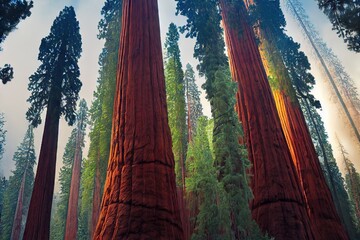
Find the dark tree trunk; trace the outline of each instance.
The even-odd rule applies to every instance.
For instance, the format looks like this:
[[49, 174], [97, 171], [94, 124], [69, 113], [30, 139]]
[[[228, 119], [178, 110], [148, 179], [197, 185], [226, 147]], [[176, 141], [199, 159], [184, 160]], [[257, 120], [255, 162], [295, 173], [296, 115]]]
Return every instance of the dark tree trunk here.
[[183, 234], [176, 190], [173, 154], [171, 148], [171, 136], [167, 118], [165, 86], [159, 24], [157, 0], [123, 0], [122, 30], [120, 41], [119, 62], [117, 76], [117, 83], [115, 96], [112, 135], [109, 162], [100, 215], [94, 237], [96, 239], [183, 239]]
[[26, 175], [26, 171], [25, 169], [21, 183], [18, 196], [17, 203], [14, 220], [13, 223], [11, 238], [13, 240], [19, 240], [20, 238], [22, 221], [23, 209], [24, 192], [25, 186]]
[[[81, 129], [78, 129], [76, 144], [75, 155], [72, 170], [72, 176], [71, 181], [67, 215], [65, 233], [65, 240], [73, 240], [77, 239], [78, 221], [78, 206], [80, 186], [81, 168], [82, 154], [82, 150], [81, 146], [83, 137], [82, 136]], [[79, 125], [82, 126], [82, 124]]]
[[49, 101], [45, 122], [44, 130], [41, 147], [38, 164], [32, 195], [30, 203], [24, 235], [24, 239], [28, 240], [49, 239], [50, 225], [51, 211], [53, 196], [55, 176], [58, 136], [60, 112], [59, 109], [61, 97], [59, 90], [56, 87], [52, 88], [57, 90], [52, 91], [51, 96], [53, 97]]
[[[251, 171], [252, 177], [251, 182], [254, 198], [250, 204], [252, 215], [262, 230], [267, 232], [278, 240], [293, 239], [314, 239], [301, 189], [301, 187], [296, 170], [292, 162], [291, 157], [276, 109], [275, 104], [255, 39], [254, 31], [247, 22], [245, 5], [240, 9], [232, 8], [227, 0], [220, 0], [232, 75], [234, 80], [238, 83], [239, 90], [237, 94], [237, 108], [240, 120], [243, 125], [249, 158], [253, 165]], [[235, 23], [238, 26], [233, 26], [233, 19], [237, 19]]]
[[340, 219], [337, 214], [335, 206], [329, 189], [327, 185], [321, 168], [320, 163], [304, 118], [300, 107], [297, 102], [292, 102], [290, 98], [281, 91], [274, 91], [274, 96], [283, 129], [292, 157], [294, 163], [298, 173], [304, 192], [311, 224], [314, 233], [317, 239], [348, 239], [347, 234], [341, 223]]

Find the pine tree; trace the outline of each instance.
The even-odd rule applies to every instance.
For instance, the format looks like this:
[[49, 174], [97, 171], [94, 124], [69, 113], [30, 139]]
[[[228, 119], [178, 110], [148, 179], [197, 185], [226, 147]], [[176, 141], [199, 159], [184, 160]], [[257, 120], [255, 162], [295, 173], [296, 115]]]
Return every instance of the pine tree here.
[[91, 129], [90, 134], [90, 145], [88, 157], [84, 163], [84, 172], [82, 176], [81, 185], [82, 190], [79, 229], [79, 238], [84, 239], [89, 239], [93, 234], [99, 217], [101, 201], [106, 174], [107, 165], [109, 156], [114, 98], [116, 83], [116, 71], [118, 60], [119, 41], [120, 37], [122, 0], [106, 0], [101, 12], [103, 16], [99, 23], [99, 33], [98, 37], [105, 40], [104, 47], [99, 57], [100, 70], [97, 89], [94, 94], [94, 100], [89, 112]]
[[197, 122], [197, 126], [193, 141], [190, 142], [187, 154], [188, 159], [187, 164], [187, 174], [186, 181], [187, 197], [191, 214], [191, 215], [195, 215], [191, 220], [190, 226], [192, 226], [193, 232], [191, 239], [230, 239], [229, 236], [229, 211], [228, 206], [226, 203], [226, 195], [223, 184], [218, 181], [210, 148], [206, 128], [208, 124], [208, 121], [206, 117], [200, 117]]
[[33, 127], [29, 126], [24, 138], [22, 142], [17, 149], [13, 157], [15, 164], [15, 169], [9, 179], [9, 184], [4, 196], [4, 207], [3, 216], [7, 221], [2, 222], [2, 239], [20, 239], [24, 229], [23, 228], [22, 223], [27, 214], [32, 190], [33, 187], [34, 175], [33, 169], [35, 164], [36, 159], [34, 147], [34, 140]]
[[187, 63], [184, 77], [185, 87], [185, 91], [187, 106], [187, 114], [188, 138], [188, 142], [192, 142], [192, 137], [195, 133], [196, 126], [198, 121], [199, 117], [203, 116], [203, 112], [202, 106], [200, 100], [200, 92], [195, 82], [195, 74], [193, 69], [191, 65]]
[[124, 238], [133, 239], [183, 239], [183, 234], [176, 191], [173, 154], [171, 148], [171, 133], [168, 125], [166, 104], [165, 81], [164, 76], [157, 0], [123, 0], [123, 26], [120, 39], [119, 60], [117, 75], [110, 154], [107, 175], [99, 220], [95, 232], [94, 239]]
[[[30, 9], [34, 6], [32, 1], [18, 0], [2, 0], [0, 3], [0, 51], [2, 50], [1, 45], [11, 31], [13, 31], [18, 23], [31, 15]], [[13, 77], [13, 68], [9, 64], [5, 64], [3, 68], [0, 67], [0, 79], [5, 85], [9, 81], [11, 81]]]
[[340, 150], [342, 157], [342, 159], [345, 165], [345, 179], [350, 199], [353, 203], [355, 208], [355, 215], [357, 220], [356, 224], [360, 227], [360, 196], [360, 175], [356, 170], [353, 163], [351, 161], [348, 157], [348, 154], [345, 149], [343, 145], [339, 142]]
[[348, 0], [339, 1], [333, 0], [317, 0], [319, 8], [327, 15], [329, 19], [333, 26], [333, 29], [337, 31], [338, 36], [343, 38], [345, 43], [347, 43], [349, 49], [356, 52], [360, 52], [360, 18], [359, 11], [360, 5], [358, 1]]
[[41, 40], [40, 51], [38, 58], [42, 63], [34, 74], [30, 78], [29, 89], [32, 94], [28, 100], [31, 104], [27, 114], [27, 118], [34, 126], [38, 126], [41, 122], [41, 114], [46, 106], [47, 112], [36, 177], [25, 231], [24, 238], [29, 239], [49, 239], [51, 207], [54, 187], [59, 120], [63, 114], [67, 122], [71, 125], [75, 122], [75, 110], [79, 92], [82, 84], [79, 79], [80, 74], [77, 62], [81, 54], [81, 36], [79, 32], [79, 24], [76, 18], [73, 7], [65, 7], [60, 13], [52, 25], [50, 34]]
[[165, 65], [165, 78], [167, 98], [167, 102], [169, 125], [172, 137], [172, 147], [174, 155], [175, 165], [175, 170], [177, 186], [179, 186], [184, 189], [185, 187], [185, 158], [187, 146], [186, 145], [187, 140], [186, 131], [186, 109], [185, 98], [184, 75], [180, 58], [180, 50], [178, 45], [179, 37], [177, 26], [173, 23], [171, 23], [168, 30], [167, 37], [165, 41], [166, 55], [167, 57]]

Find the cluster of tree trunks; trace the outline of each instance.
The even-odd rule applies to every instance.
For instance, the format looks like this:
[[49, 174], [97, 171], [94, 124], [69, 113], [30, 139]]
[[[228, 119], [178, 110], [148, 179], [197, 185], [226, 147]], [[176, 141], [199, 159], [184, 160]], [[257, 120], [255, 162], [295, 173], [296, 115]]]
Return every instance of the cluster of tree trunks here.
[[176, 190], [173, 154], [171, 148], [171, 137], [167, 117], [165, 88], [157, 0], [123, 0], [122, 28], [120, 41], [119, 62], [114, 106], [112, 136], [109, 162], [100, 215], [97, 227], [94, 235], [94, 239], [183, 239], [183, 233]]
[[[276, 109], [275, 104], [255, 39], [254, 33], [247, 20], [245, 5], [240, 9], [231, 8], [227, 0], [220, 0], [221, 6], [232, 76], [238, 84], [239, 90], [237, 94], [237, 108], [244, 130], [246, 143], [250, 160], [253, 165], [251, 171], [253, 177], [251, 182], [254, 198], [250, 204], [253, 217], [259, 225], [261, 229], [277, 239], [314, 239], [302, 192], [301, 187], [296, 170], [292, 162], [291, 157]], [[232, 26], [232, 18], [238, 19], [239, 28]]]

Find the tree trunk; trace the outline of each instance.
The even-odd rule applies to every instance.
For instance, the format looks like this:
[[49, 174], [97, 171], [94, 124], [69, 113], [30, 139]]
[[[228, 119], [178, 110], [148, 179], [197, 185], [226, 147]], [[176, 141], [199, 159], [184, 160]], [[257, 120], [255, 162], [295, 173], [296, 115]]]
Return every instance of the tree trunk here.
[[[81, 131], [81, 127], [79, 127], [77, 134], [75, 154], [72, 170], [72, 175], [70, 187], [69, 199], [68, 204], [68, 208], [66, 222], [65, 235], [64, 240], [73, 240], [77, 239], [78, 221], [78, 205], [80, 186], [81, 168], [82, 154], [82, 150], [81, 145], [83, 144], [82, 139], [83, 139]], [[79, 125], [82, 126], [82, 124]]]
[[93, 237], [100, 214], [101, 196], [101, 189], [100, 170], [100, 149], [98, 149], [98, 156], [96, 166], [96, 170], [94, 182], [95, 184], [93, 194], [92, 212], [91, 221], [91, 225], [90, 230], [91, 228], [91, 235], [89, 236]]
[[23, 209], [24, 192], [25, 186], [26, 172], [26, 168], [25, 171], [23, 175], [20, 187], [18, 196], [17, 203], [14, 220], [13, 223], [11, 238], [13, 240], [19, 240], [20, 238], [22, 221]]
[[93, 239], [183, 239], [183, 234], [176, 190], [174, 167], [174, 159], [171, 147], [171, 136], [167, 118], [165, 86], [159, 24], [157, 0], [123, 0], [123, 14], [116, 88], [114, 107], [112, 134], [109, 162], [100, 215], [95, 234]]
[[306, 123], [299, 105], [291, 101], [290, 97], [286, 96], [282, 91], [274, 90], [274, 96], [283, 130], [292, 156], [293, 161], [298, 173], [304, 192], [310, 218], [311, 224], [317, 239], [348, 239], [347, 234], [341, 223], [340, 219], [337, 214], [336, 209], [331, 194], [324, 177], [317, 154], [311, 139]]
[[[289, 239], [314, 239], [308, 216], [297, 173], [292, 161], [291, 157], [276, 109], [275, 103], [270, 88], [255, 39], [254, 32], [246, 20], [247, 16], [244, 3], [240, 9], [230, 8], [228, 0], [220, 0], [232, 75], [233, 79], [238, 83], [239, 90], [237, 94], [237, 108], [240, 120], [243, 125], [249, 158], [252, 163], [251, 173], [253, 177], [251, 182], [254, 198], [250, 204], [252, 215], [262, 230], [267, 232], [278, 240]], [[237, 19], [238, 26], [233, 26], [233, 19]]]
[[50, 225], [51, 211], [53, 196], [55, 176], [57, 147], [60, 111], [59, 110], [61, 96], [57, 89], [50, 94], [52, 98], [49, 102], [45, 122], [44, 130], [41, 147], [36, 175], [31, 199], [27, 219], [24, 235], [24, 239], [28, 240], [49, 239]]

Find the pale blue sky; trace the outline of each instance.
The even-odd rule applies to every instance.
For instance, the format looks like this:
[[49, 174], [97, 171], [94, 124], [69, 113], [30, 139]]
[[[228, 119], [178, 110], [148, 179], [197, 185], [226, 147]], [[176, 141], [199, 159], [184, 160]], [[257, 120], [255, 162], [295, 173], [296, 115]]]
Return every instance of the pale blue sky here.
[[[90, 104], [92, 100], [92, 94], [95, 89], [98, 73], [98, 56], [101, 50], [103, 42], [97, 39], [97, 25], [100, 18], [100, 11], [104, 1], [94, 0], [81, 1], [61, 0], [36, 0], [33, 7], [31, 17], [20, 23], [17, 30], [10, 34], [2, 46], [4, 50], [0, 54], [0, 64], [9, 63], [14, 67], [15, 73], [14, 80], [6, 85], [0, 85], [0, 111], [5, 113], [6, 124], [5, 126], [8, 131], [4, 157], [0, 163], [0, 172], [8, 176], [10, 170], [14, 167], [12, 157], [26, 130], [27, 124], [25, 113], [29, 105], [26, 100], [29, 96], [27, 89], [28, 77], [36, 70], [40, 63], [36, 60], [41, 39], [48, 34], [53, 21], [63, 7], [73, 4], [76, 8], [77, 17], [80, 23], [80, 27], [83, 43], [83, 53], [79, 62], [83, 87], [80, 94]], [[331, 27], [327, 19], [317, 8], [314, 0], [304, 0], [306, 8], [315, 24], [327, 43], [334, 48], [334, 52], [339, 55], [350, 75], [357, 81], [360, 75], [360, 56], [348, 51], [342, 41], [338, 39], [335, 33], [331, 31]], [[175, 16], [175, 0], [159, 0], [159, 7], [162, 39], [164, 39], [168, 25], [172, 21], [178, 24], [184, 23], [185, 17]], [[193, 53], [194, 41], [186, 39], [182, 36], [180, 43], [183, 65], [184, 67], [188, 61], [195, 67], [198, 62], [192, 58]], [[63, 150], [70, 134], [71, 128], [65, 125], [65, 121], [61, 120], [58, 152], [57, 169], [61, 166]], [[289, 33], [294, 36], [297, 41], [304, 41], [295, 24], [289, 24]], [[43, 128], [41, 124], [36, 131], [36, 152], [38, 155]], [[203, 94], [202, 100], [205, 105], [205, 113], [210, 116], [210, 111]], [[200, 87], [204, 80], [200, 79], [197, 83]]]

